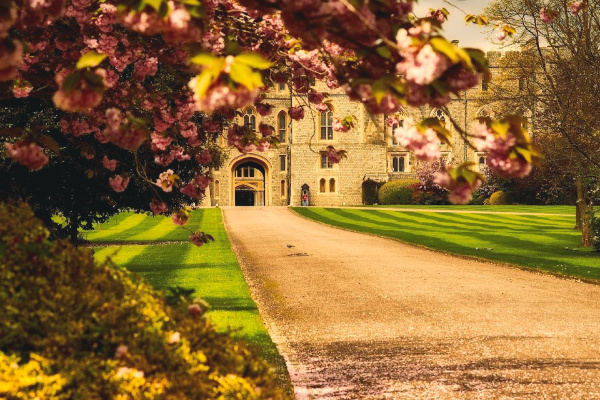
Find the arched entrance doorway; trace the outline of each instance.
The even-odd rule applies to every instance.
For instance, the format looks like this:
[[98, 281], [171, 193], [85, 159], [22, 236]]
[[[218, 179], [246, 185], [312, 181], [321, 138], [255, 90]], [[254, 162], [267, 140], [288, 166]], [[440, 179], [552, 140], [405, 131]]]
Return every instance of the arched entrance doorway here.
[[234, 166], [233, 174], [234, 180], [234, 206], [262, 206], [266, 205], [265, 189], [266, 175], [265, 167], [259, 163], [253, 160], [246, 160]]

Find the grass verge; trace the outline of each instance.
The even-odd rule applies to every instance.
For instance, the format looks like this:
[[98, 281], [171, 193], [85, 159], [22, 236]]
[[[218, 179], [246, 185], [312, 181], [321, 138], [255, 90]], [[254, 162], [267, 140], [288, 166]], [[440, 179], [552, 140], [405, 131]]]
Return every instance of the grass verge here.
[[[581, 232], [573, 229], [574, 216], [565, 216], [562, 212], [557, 215], [548, 215], [544, 207], [536, 207], [529, 209], [521, 206], [518, 212], [531, 212], [535, 215], [524, 215], [500, 213], [495, 214], [453, 213], [446, 212], [373, 210], [345, 208], [331, 208], [297, 207], [291, 208], [297, 213], [314, 220], [342, 228], [397, 239], [404, 242], [423, 246], [448, 253], [508, 263], [554, 274], [581, 278], [596, 281], [600, 280], [600, 254], [589, 249], [579, 248]], [[463, 210], [461, 206], [452, 209]], [[437, 208], [431, 205], [429, 209]]]
[[115, 263], [141, 275], [157, 289], [162, 290], [176, 286], [195, 289], [194, 296], [203, 298], [212, 306], [207, 316], [222, 332], [231, 329], [234, 336], [241, 338], [258, 349], [263, 357], [275, 368], [281, 384], [286, 386], [288, 393], [293, 393], [291, 384], [284, 360], [277, 350], [264, 326], [256, 305], [252, 299], [247, 285], [223, 225], [220, 209], [202, 209], [193, 211], [191, 219], [187, 226], [193, 230], [202, 230], [213, 235], [216, 241], [198, 248], [189, 242], [189, 232], [173, 224], [169, 218], [124, 212], [102, 224], [95, 230], [85, 234], [86, 239], [98, 246], [95, 251], [95, 256], [98, 260], [110, 256]]

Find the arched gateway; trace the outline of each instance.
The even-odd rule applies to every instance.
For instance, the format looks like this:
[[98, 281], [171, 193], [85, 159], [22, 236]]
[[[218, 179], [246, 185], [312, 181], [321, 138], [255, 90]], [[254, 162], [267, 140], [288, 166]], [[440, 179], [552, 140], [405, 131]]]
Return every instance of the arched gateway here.
[[246, 156], [234, 161], [231, 165], [230, 171], [232, 186], [230, 204], [237, 206], [264, 206], [269, 205], [269, 183], [270, 167], [268, 161], [259, 158], [254, 156]]

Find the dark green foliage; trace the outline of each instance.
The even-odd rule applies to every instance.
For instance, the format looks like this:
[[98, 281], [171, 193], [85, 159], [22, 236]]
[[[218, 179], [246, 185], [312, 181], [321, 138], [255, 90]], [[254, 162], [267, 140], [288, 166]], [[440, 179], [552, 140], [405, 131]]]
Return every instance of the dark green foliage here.
[[385, 183], [379, 190], [379, 204], [388, 205], [398, 205], [411, 204], [411, 200], [413, 192], [412, 185], [418, 184], [418, 181], [414, 180], [396, 180]]
[[492, 205], [507, 205], [511, 203], [510, 199], [507, 193], [503, 191], [497, 191], [492, 194], [489, 199], [489, 204]]
[[593, 242], [593, 246], [596, 251], [600, 252], [600, 217], [599, 219], [598, 217], [593, 219], [592, 224], [592, 231], [593, 236], [592, 238]]
[[379, 189], [383, 186], [384, 182], [378, 182], [371, 179], [368, 179], [362, 183], [362, 205], [370, 205], [377, 204], [379, 200], [378, 193]]
[[75, 249], [67, 241], [48, 241], [48, 232], [26, 206], [0, 205], [0, 254], [2, 258], [0, 275], [0, 398], [21, 399], [36, 398], [45, 399], [200, 399], [235, 398], [251, 399], [266, 398], [280, 399], [286, 397], [277, 386], [268, 366], [244, 346], [236, 343], [226, 334], [218, 333], [202, 315], [203, 305], [180, 300], [170, 305], [147, 284], [127, 271], [104, 262], [100, 264], [94, 262], [91, 251]]

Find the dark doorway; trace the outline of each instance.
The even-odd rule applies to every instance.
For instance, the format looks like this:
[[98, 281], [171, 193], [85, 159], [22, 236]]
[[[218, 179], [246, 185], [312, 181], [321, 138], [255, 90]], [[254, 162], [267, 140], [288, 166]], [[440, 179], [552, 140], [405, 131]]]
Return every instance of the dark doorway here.
[[255, 195], [254, 191], [246, 189], [236, 189], [235, 194], [235, 205], [238, 206], [254, 206], [255, 204]]

